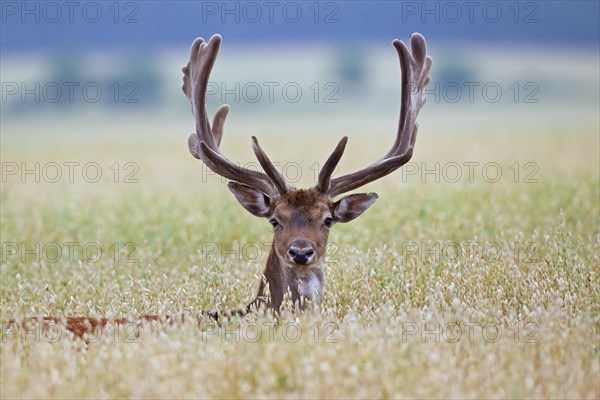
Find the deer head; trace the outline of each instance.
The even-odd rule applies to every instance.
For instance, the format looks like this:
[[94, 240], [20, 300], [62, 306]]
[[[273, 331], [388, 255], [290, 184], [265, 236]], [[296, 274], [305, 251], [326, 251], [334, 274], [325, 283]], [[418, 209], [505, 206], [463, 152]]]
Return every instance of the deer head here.
[[[288, 184], [260, 146], [256, 137], [252, 137], [252, 148], [264, 172], [260, 172], [240, 167], [225, 157], [219, 150], [225, 120], [230, 106], [222, 105], [216, 112], [211, 126], [209, 122], [206, 107], [206, 94], [208, 79], [221, 45], [221, 37], [215, 34], [208, 43], [198, 37], [192, 44], [189, 62], [183, 68], [184, 77], [183, 90], [191, 104], [197, 130], [188, 139], [189, 150], [194, 157], [201, 160], [214, 172], [230, 180], [228, 187], [242, 206], [253, 215], [267, 219], [273, 227], [274, 233], [273, 243], [257, 296], [251, 305], [265, 302], [269, 307], [278, 310], [287, 291], [291, 291], [293, 303], [305, 306], [304, 298], [319, 302], [322, 296], [324, 259], [330, 228], [337, 223], [346, 223], [358, 217], [379, 198], [375, 193], [351, 194], [335, 199], [340, 195], [358, 188], [389, 174], [408, 162], [412, 156], [418, 128], [416, 118], [425, 102], [424, 89], [430, 80], [429, 71], [433, 62], [426, 52], [426, 44], [422, 35], [415, 33], [410, 38], [412, 53], [400, 39], [392, 42], [399, 55], [402, 74], [402, 98], [398, 131], [392, 148], [381, 158], [372, 164], [358, 171], [335, 178], [330, 177], [343, 154], [347, 141], [347, 136], [342, 138], [321, 169], [316, 187], [308, 189], [296, 189]], [[265, 296], [265, 288], [268, 283], [270, 296]]]

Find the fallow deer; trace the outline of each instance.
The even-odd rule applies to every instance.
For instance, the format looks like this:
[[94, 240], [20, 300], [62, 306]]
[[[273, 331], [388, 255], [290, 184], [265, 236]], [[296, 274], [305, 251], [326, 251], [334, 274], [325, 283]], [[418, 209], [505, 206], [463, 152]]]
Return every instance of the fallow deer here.
[[[331, 176], [345, 149], [347, 137], [342, 138], [321, 169], [316, 186], [308, 189], [298, 189], [289, 185], [260, 146], [256, 137], [252, 136], [252, 148], [264, 172], [259, 172], [242, 167], [229, 160], [219, 149], [226, 117], [229, 111], [229, 105], [220, 105], [210, 125], [206, 105], [207, 84], [221, 45], [221, 35], [215, 35], [207, 42], [198, 37], [192, 44], [189, 62], [183, 68], [183, 90], [191, 104], [197, 130], [188, 139], [189, 152], [215, 173], [229, 180], [228, 187], [240, 204], [249, 212], [255, 216], [267, 219], [273, 227], [274, 236], [266, 267], [255, 298], [244, 312], [262, 304], [275, 311], [279, 311], [286, 292], [290, 291], [293, 303], [305, 310], [307, 298], [318, 304], [323, 296], [324, 262], [330, 228], [336, 223], [346, 223], [358, 217], [378, 199], [377, 193], [351, 194], [336, 200], [336, 196], [356, 189], [391, 173], [411, 160], [417, 134], [417, 116], [425, 102], [424, 89], [430, 81], [429, 73], [433, 60], [427, 55], [426, 42], [422, 35], [415, 33], [410, 38], [410, 51], [400, 39], [392, 41], [400, 59], [402, 92], [398, 130], [393, 146], [381, 159], [356, 172], [333, 178]], [[270, 294], [266, 295], [267, 284]]]

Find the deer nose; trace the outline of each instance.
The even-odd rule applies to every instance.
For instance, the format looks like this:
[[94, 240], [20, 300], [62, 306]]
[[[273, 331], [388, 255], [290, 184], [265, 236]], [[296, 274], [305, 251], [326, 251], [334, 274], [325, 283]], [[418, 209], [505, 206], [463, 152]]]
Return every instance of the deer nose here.
[[312, 259], [314, 255], [314, 251], [313, 246], [308, 242], [303, 240], [301, 241], [293, 241], [288, 251], [288, 254], [294, 263], [302, 265], [309, 263]]

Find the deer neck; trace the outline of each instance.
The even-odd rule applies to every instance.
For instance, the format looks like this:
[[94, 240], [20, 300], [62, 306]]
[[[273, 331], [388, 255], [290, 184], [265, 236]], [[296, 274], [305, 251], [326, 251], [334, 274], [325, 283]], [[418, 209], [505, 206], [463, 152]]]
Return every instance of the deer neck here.
[[278, 310], [282, 304], [284, 295], [288, 290], [291, 292], [292, 300], [295, 306], [299, 304], [302, 309], [306, 309], [306, 304], [305, 299], [309, 299], [314, 303], [320, 303], [323, 293], [324, 271], [324, 265], [321, 263], [315, 266], [307, 267], [292, 265], [281, 260], [277, 255], [273, 244], [269, 254], [266, 267], [263, 274], [265, 278], [259, 288], [257, 299], [264, 298], [265, 280], [269, 287], [270, 298], [266, 299], [268, 307]]

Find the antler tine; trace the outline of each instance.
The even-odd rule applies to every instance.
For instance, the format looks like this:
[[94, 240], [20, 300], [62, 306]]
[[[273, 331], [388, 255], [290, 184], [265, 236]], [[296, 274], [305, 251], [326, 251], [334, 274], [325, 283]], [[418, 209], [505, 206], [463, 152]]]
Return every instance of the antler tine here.
[[207, 85], [210, 74], [220, 48], [221, 38], [219, 35], [214, 35], [207, 44], [203, 38], [196, 38], [192, 44], [190, 52], [190, 61], [181, 69], [184, 73], [183, 85], [182, 89], [190, 101], [196, 122], [196, 131], [199, 136], [200, 141], [206, 141], [212, 149], [216, 148], [208, 119], [205, 104]]
[[411, 52], [403, 42], [397, 39], [392, 42], [399, 55], [402, 77], [402, 97], [398, 130], [394, 144], [385, 156], [362, 170], [336, 178], [331, 179], [327, 193], [331, 197], [350, 191], [389, 174], [408, 162], [412, 156], [418, 128], [416, 121], [418, 114], [425, 102], [424, 89], [430, 81], [429, 71], [432, 65], [432, 60], [427, 54], [426, 42], [423, 36], [415, 32], [410, 38]]
[[423, 94], [424, 89], [430, 80], [429, 72], [432, 64], [432, 59], [426, 55], [426, 43], [424, 37], [417, 32], [410, 37], [411, 43], [411, 48], [413, 55], [402, 41], [397, 39], [392, 42], [398, 53], [402, 71], [402, 95], [400, 116], [399, 120], [398, 135], [392, 148], [386, 157], [395, 155], [398, 150], [403, 151], [407, 150], [412, 137], [412, 127], [417, 127], [416, 119], [419, 112], [425, 103], [426, 98]]
[[267, 155], [260, 146], [256, 137], [252, 135], [252, 144], [253, 150], [260, 164], [265, 172], [269, 177], [278, 190], [280, 194], [284, 194], [290, 190], [290, 187], [285, 180], [282, 174], [278, 171], [270, 160]]
[[325, 163], [319, 175], [318, 179], [317, 188], [321, 193], [325, 193], [329, 190], [330, 184], [330, 179], [332, 174], [340, 160], [344, 152], [347, 143], [348, 137], [344, 136], [340, 141], [334, 150]]
[[[218, 34], [211, 37], [207, 44], [202, 38], [197, 38], [192, 44], [189, 61], [182, 69], [184, 76], [182, 89], [190, 101], [196, 122], [196, 133], [191, 135], [188, 139], [188, 147], [193, 156], [203, 161], [211, 170], [227, 179], [242, 183], [261, 191], [271, 197], [280, 195], [282, 186], [278, 179], [274, 179], [264, 162], [260, 161], [267, 174], [249, 169], [243, 168], [227, 159], [221, 152], [219, 148], [223, 133], [224, 124], [229, 111], [229, 105], [222, 105], [214, 115], [212, 130], [208, 118], [206, 107], [206, 94], [209, 77], [219, 51], [222, 37]], [[270, 165], [274, 169], [267, 157], [266, 159]]]

